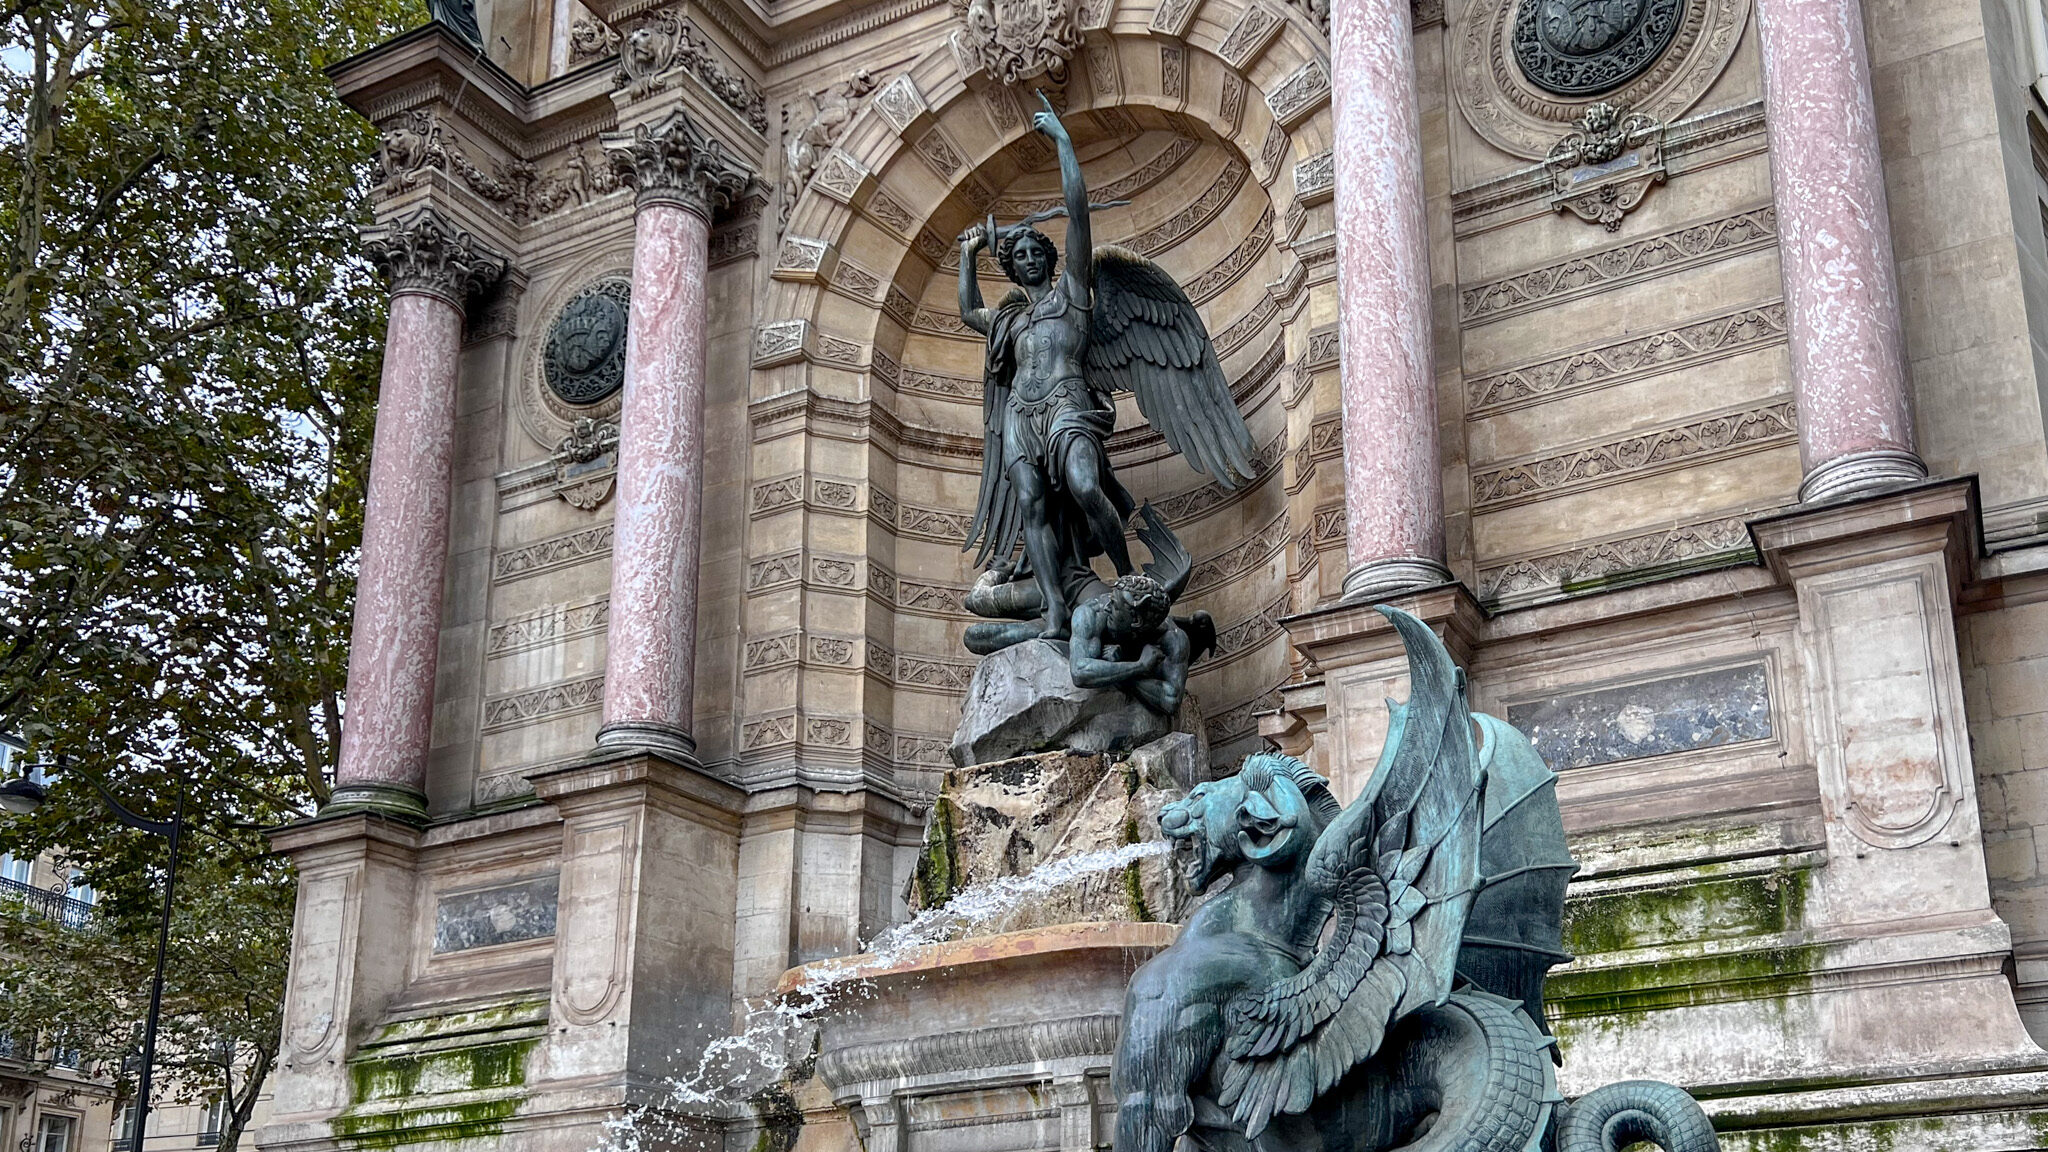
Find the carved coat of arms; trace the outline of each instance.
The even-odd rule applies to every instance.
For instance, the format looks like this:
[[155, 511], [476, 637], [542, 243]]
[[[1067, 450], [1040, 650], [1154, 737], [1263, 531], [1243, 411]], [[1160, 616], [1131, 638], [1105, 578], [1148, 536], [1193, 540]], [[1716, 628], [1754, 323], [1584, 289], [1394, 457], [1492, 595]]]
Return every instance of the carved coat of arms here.
[[1071, 0], [953, 0], [953, 10], [962, 27], [954, 35], [962, 54], [996, 80], [1011, 85], [1043, 74], [1058, 85], [1065, 83], [1067, 63], [1083, 41]]

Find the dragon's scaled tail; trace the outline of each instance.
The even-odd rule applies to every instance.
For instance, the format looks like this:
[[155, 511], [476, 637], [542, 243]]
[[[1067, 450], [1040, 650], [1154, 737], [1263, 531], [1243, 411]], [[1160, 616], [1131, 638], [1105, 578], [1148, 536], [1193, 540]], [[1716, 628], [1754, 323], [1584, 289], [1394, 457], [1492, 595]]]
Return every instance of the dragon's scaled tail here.
[[1606, 1085], [1571, 1103], [1565, 1111], [1557, 1144], [1557, 1152], [1616, 1152], [1642, 1141], [1652, 1142], [1666, 1152], [1718, 1152], [1719, 1144], [1711, 1123], [1696, 1101], [1682, 1089], [1667, 1083], [1648, 1080], [1629, 1080]]

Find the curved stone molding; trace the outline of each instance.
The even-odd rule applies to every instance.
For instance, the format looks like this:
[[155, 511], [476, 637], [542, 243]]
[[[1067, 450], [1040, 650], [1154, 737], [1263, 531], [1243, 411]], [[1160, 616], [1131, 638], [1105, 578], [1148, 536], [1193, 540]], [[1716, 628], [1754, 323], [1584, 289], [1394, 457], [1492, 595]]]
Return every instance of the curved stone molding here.
[[1470, 473], [1473, 512], [1494, 510], [1644, 475], [1794, 442], [1797, 423], [1794, 401], [1789, 398], [1765, 404], [1696, 418], [1680, 425], [1647, 431], [1546, 456], [1475, 469]]
[[[1513, 58], [1512, 42], [1517, 13], [1526, 5], [1506, 2], [1466, 3], [1451, 20], [1451, 81], [1458, 106], [1468, 122], [1487, 141], [1512, 156], [1541, 159], [1584, 110], [1584, 100], [1560, 97], [1531, 83]], [[1693, 106], [1729, 66], [1748, 21], [1751, 0], [1690, 0], [1668, 46], [1648, 66], [1621, 85], [1598, 93], [1603, 100], [1671, 124]]]
[[391, 294], [420, 293], [434, 296], [464, 310], [470, 298], [496, 285], [509, 271], [509, 262], [469, 231], [457, 225], [433, 206], [423, 206], [405, 217], [362, 231], [362, 245], [366, 256], [389, 281]]
[[1926, 465], [1916, 454], [1907, 451], [1885, 449], [1846, 455], [1826, 462], [1809, 472], [1800, 485], [1799, 497], [1802, 503], [1818, 503], [1841, 497], [1863, 494], [1879, 488], [1925, 480], [1929, 474]]
[[678, 205], [709, 220], [715, 211], [732, 205], [743, 193], [753, 173], [751, 167], [679, 108], [651, 126], [642, 123], [626, 131], [606, 132], [600, 139], [612, 168], [622, 182], [635, 190], [636, 204], [667, 203]]
[[939, 1033], [919, 1038], [849, 1047], [824, 1054], [817, 1065], [818, 1076], [836, 1093], [850, 1085], [947, 1072], [1004, 1067], [1079, 1056], [1109, 1056], [1114, 1050], [1121, 1022], [1112, 1014], [1027, 1024], [992, 1027], [963, 1032]]

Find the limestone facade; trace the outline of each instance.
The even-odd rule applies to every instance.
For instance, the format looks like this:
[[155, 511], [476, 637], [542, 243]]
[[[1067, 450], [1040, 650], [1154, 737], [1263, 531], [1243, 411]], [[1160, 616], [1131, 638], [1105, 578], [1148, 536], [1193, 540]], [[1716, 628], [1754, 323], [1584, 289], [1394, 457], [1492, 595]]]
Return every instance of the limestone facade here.
[[[595, 1145], [605, 1116], [656, 1095], [674, 1051], [772, 991], [788, 968], [856, 950], [903, 915], [927, 809], [941, 778], [971, 658], [959, 644], [981, 441], [980, 339], [954, 307], [962, 229], [1057, 198], [1053, 152], [1028, 129], [1037, 88], [1051, 92], [1078, 146], [1100, 212], [1095, 230], [1172, 272], [1205, 317], [1257, 445], [1260, 478], [1243, 490], [1210, 485], [1170, 454], [1127, 398], [1111, 460], [1197, 558], [1190, 605], [1215, 615], [1220, 650], [1193, 672], [1218, 765], [1270, 742], [1305, 752], [1349, 795], [1376, 751], [1397, 648], [1359, 606], [1339, 602], [1359, 558], [1410, 557], [1348, 541], [1347, 454], [1419, 441], [1360, 423], [1349, 429], [1341, 319], [1380, 295], [1339, 295], [1339, 204], [1407, 202], [1400, 189], [1338, 188], [1381, 169], [1339, 162], [1327, 7], [1306, 0], [1064, 0], [1021, 2], [1045, 34], [1022, 46], [984, 43], [937, 0], [479, 0], [482, 56], [437, 25], [333, 69], [340, 95], [376, 124], [378, 218], [390, 228], [427, 213], [503, 266], [434, 294], [394, 277], [394, 364], [431, 364], [451, 388], [419, 458], [391, 462], [395, 492], [446, 473], [445, 504], [392, 530], [405, 571], [358, 627], [388, 645], [373, 671], [430, 697], [431, 724], [391, 718], [362, 746], [359, 786], [322, 818], [279, 834], [301, 871], [298, 939], [268, 1149], [489, 1137], [515, 1149]], [[1645, 0], [1671, 15], [1669, 39], [1598, 101], [1530, 81], [1514, 57], [1516, 0], [1337, 1], [1340, 34], [1407, 22], [1438, 471], [1441, 563], [1455, 579], [1403, 602], [1439, 625], [1470, 672], [1482, 706], [1531, 731], [1563, 776], [1560, 793], [1584, 869], [1574, 891], [1579, 961], [1554, 977], [1558, 1029], [1583, 1083], [1656, 1074], [1709, 1090], [1734, 1145], [2023, 1147], [2048, 1109], [2048, 65], [2038, 0]], [[1931, 480], [1802, 506], [1802, 407], [1827, 400], [1795, 362], [1764, 18], [1859, 21], [1877, 169], [1860, 219], [1890, 246], [1868, 271], [1894, 308], [1871, 322]], [[634, 407], [600, 369], [616, 354], [627, 390], [671, 372], [694, 421], [663, 444], [695, 446], [694, 578], [677, 600], [638, 602], [635, 634], [688, 641], [633, 675], [693, 685], [660, 716], [624, 713], [609, 646], [620, 504], [653, 464], [633, 465]], [[630, 151], [681, 115], [740, 174], [692, 216], [673, 202], [650, 210]], [[688, 355], [635, 356], [652, 240], [687, 246]], [[802, 1106], [818, 1151], [844, 1148], [850, 1123], [814, 1083]], [[763, 1121], [745, 1113], [694, 1118], [706, 1134], [747, 1141]], [[688, 741], [615, 739], [612, 719], [651, 720]], [[439, 591], [434, 644], [398, 627]], [[689, 624], [645, 617], [645, 604], [695, 601]]]

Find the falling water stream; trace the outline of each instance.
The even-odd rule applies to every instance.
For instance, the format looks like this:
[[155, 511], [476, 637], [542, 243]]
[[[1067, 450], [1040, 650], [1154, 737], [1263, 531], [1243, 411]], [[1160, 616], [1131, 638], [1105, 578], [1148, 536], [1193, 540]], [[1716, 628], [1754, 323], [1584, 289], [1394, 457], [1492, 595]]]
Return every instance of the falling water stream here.
[[960, 890], [944, 904], [924, 911], [870, 940], [862, 954], [835, 964], [812, 966], [798, 986], [749, 1008], [737, 1033], [714, 1039], [698, 1054], [693, 1068], [665, 1079], [666, 1097], [655, 1105], [631, 1109], [607, 1124], [607, 1136], [597, 1152], [641, 1152], [695, 1141], [697, 1130], [677, 1124], [668, 1113], [699, 1114], [745, 1107], [752, 1097], [786, 1078], [794, 1061], [809, 1052], [808, 1023], [835, 1002], [872, 993], [871, 977], [903, 963], [918, 947], [985, 934], [1027, 900], [1053, 893], [1089, 877], [1171, 851], [1168, 841], [1159, 840], [1092, 851], [1045, 862], [1023, 876], [999, 878]]

